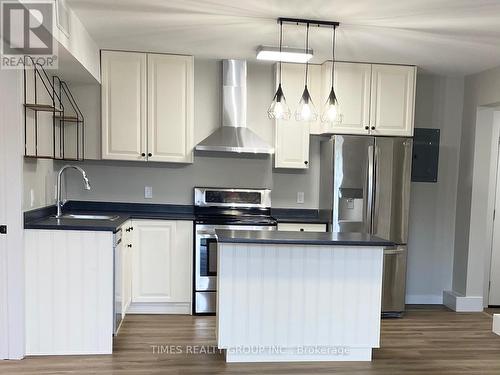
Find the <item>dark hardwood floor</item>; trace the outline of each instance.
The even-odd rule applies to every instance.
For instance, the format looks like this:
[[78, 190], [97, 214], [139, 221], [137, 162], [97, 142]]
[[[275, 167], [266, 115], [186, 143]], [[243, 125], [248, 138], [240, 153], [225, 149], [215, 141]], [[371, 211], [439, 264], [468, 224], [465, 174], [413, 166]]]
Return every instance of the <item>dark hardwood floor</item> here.
[[[90, 374], [280, 374], [359, 374], [396, 375], [432, 374], [449, 375], [500, 374], [500, 337], [492, 333], [492, 317], [490, 311], [482, 313], [455, 313], [441, 307], [410, 306], [405, 318], [382, 320], [382, 349], [374, 350], [374, 362], [328, 363], [308, 363], [226, 364], [221, 354], [206, 353], [186, 353], [185, 345], [191, 346], [191, 352], [197, 350], [195, 345], [206, 345], [210, 351], [215, 348], [215, 318], [209, 317], [151, 315], [128, 315], [116, 342], [116, 354], [102, 356], [30, 357], [22, 361], [0, 361], [0, 374], [46, 374], [81, 373]], [[168, 345], [181, 346], [182, 354], [167, 353], [159, 354], [156, 345]]]

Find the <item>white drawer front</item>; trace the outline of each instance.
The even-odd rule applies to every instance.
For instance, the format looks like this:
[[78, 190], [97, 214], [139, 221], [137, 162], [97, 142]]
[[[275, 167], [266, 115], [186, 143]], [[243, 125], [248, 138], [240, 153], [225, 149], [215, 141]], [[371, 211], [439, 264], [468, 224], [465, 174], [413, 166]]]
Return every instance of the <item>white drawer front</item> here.
[[322, 224], [300, 223], [278, 223], [278, 230], [285, 231], [295, 231], [318, 232], [326, 232], [327, 230], [327, 224]]

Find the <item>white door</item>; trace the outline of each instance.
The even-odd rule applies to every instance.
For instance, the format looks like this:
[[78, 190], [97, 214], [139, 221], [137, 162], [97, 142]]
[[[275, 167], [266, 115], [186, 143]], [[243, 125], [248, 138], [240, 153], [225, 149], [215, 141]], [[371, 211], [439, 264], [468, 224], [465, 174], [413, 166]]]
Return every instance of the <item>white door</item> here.
[[148, 55], [148, 161], [189, 163], [193, 162], [193, 96], [194, 92], [193, 83], [193, 56], [151, 54]]
[[412, 136], [413, 132], [416, 67], [412, 66], [380, 65], [372, 65], [371, 101], [370, 120], [371, 135], [398, 136]]
[[192, 242], [192, 221], [134, 220], [132, 226], [134, 239], [133, 248], [132, 302], [160, 303], [171, 302], [191, 302], [191, 295], [192, 255], [193, 251]]
[[[291, 118], [288, 120], [277, 120], [275, 124], [275, 168], [284, 168], [307, 169], [309, 165], [309, 143], [310, 129], [311, 125], [316, 126], [317, 122], [301, 122], [295, 120], [295, 110], [299, 102], [304, 89], [305, 78], [304, 64], [282, 64], [282, 86], [284, 94], [291, 111]], [[320, 67], [311, 65], [309, 71], [308, 88], [319, 115], [319, 111], [320, 107], [318, 103], [321, 91], [319, 81], [315, 76], [320, 76]]]
[[25, 267], [24, 246], [22, 212], [23, 176], [23, 115], [23, 90], [22, 72], [15, 70], [0, 70], [0, 225], [6, 225], [7, 233], [3, 233], [5, 228], [0, 229], [0, 359], [20, 359], [24, 357], [25, 349], [25, 306], [24, 299], [25, 289], [24, 285]]
[[500, 214], [500, 149], [499, 154], [497, 169], [495, 208], [495, 216], [493, 225], [492, 252], [491, 261], [490, 280], [489, 305], [492, 306], [500, 306], [500, 217], [497, 216]]
[[102, 158], [120, 160], [146, 160], [147, 146], [146, 103], [147, 68], [146, 59], [146, 54], [140, 53], [109, 51], [102, 51], [101, 60], [101, 75], [102, 81], [101, 85], [102, 117]]
[[[0, 335], [0, 360], [9, 358], [9, 329], [8, 303], [9, 303], [7, 286], [8, 284], [8, 267], [7, 238], [6, 234], [0, 233], [0, 332], [3, 332]], [[9, 112], [1, 110], [0, 115], [0, 225], [7, 225], [7, 214], [6, 210], [7, 200], [7, 185], [6, 171], [8, 163], [7, 144], [7, 128], [9, 120], [6, 115]], [[0, 74], [2, 86], [6, 83], [7, 72], [3, 70]], [[2, 104], [7, 94], [7, 90], [1, 89], [0, 94]]]
[[[364, 135], [369, 134], [369, 129], [365, 128], [369, 126], [370, 106], [371, 70], [371, 64], [336, 62], [335, 67], [334, 88], [339, 104], [340, 112], [343, 118], [341, 124], [323, 125], [322, 132], [326, 133], [345, 134], [359, 134]], [[332, 63], [328, 62], [323, 65], [322, 73], [323, 81], [323, 95], [326, 99], [331, 89], [331, 77]]]

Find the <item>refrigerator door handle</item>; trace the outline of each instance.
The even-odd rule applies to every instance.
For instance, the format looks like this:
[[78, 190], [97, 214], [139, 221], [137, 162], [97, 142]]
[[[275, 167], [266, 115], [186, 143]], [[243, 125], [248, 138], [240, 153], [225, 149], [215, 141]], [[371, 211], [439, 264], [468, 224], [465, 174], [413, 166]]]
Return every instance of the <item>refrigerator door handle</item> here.
[[367, 199], [366, 216], [368, 231], [370, 234], [372, 231], [373, 209], [374, 178], [374, 146], [369, 144], [368, 149], [368, 170], [367, 193]]
[[377, 196], [378, 191], [377, 190], [377, 186], [379, 186], [379, 175], [378, 171], [379, 153], [379, 147], [375, 144], [374, 148], [373, 167], [373, 178], [372, 203], [372, 218], [371, 233], [376, 235], [378, 224], [378, 218], [379, 210]]

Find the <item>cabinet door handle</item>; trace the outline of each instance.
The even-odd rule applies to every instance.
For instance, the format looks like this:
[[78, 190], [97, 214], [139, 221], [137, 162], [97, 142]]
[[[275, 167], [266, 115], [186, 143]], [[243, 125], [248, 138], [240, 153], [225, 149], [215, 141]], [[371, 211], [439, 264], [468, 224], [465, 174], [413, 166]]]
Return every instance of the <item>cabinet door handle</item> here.
[[130, 248], [132, 247], [132, 244], [127, 244], [127, 247]]
[[369, 130], [369, 126], [365, 126], [365, 128], [364, 126], [365, 130]]
[[300, 228], [300, 231], [303, 232], [304, 232], [304, 228]]
[[147, 155], [145, 153], [141, 153], [141, 156], [144, 157]]
[[308, 163], [308, 161], [304, 161], [304, 164], [307, 165]]
[[148, 156], [151, 157], [152, 157], [152, 153], [148, 153]]
[[375, 130], [375, 126], [371, 126], [371, 130]]

